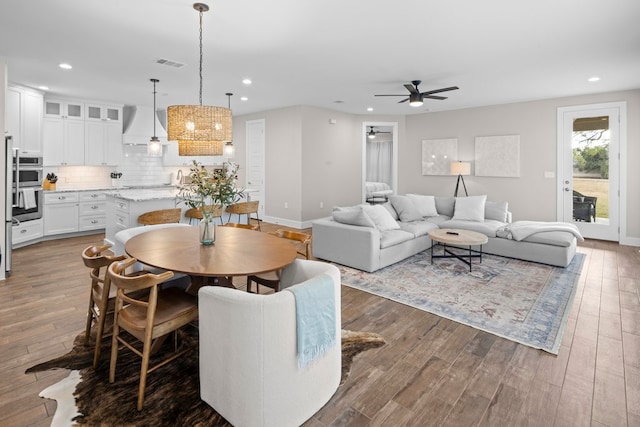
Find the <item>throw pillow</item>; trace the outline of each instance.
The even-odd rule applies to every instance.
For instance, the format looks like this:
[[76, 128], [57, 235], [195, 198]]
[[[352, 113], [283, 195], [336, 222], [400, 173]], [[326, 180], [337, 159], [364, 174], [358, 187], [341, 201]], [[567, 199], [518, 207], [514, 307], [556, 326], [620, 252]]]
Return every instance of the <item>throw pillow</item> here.
[[508, 202], [500, 202], [486, 201], [485, 208], [485, 219], [489, 219], [498, 221], [503, 222], [507, 222]]
[[434, 196], [424, 195], [410, 194], [406, 194], [414, 203], [423, 217], [430, 217], [437, 216], [438, 212], [436, 208], [435, 200]]
[[413, 202], [413, 201], [406, 196], [397, 195], [389, 196], [389, 199], [396, 212], [398, 213], [399, 218], [402, 222], [406, 222], [415, 221], [422, 219], [422, 216]]
[[375, 225], [371, 219], [365, 214], [361, 205], [350, 207], [334, 207], [332, 214], [334, 221], [341, 223], [352, 225], [370, 227], [374, 227]]
[[363, 208], [364, 213], [372, 220], [378, 230], [381, 231], [391, 230], [400, 228], [400, 225], [394, 220], [392, 216], [386, 208], [381, 205], [364, 205]]
[[457, 197], [455, 199], [455, 205], [454, 214], [452, 218], [454, 220], [467, 220], [483, 222], [484, 220], [486, 198], [486, 194], [481, 196]]
[[397, 213], [393, 207], [390, 202], [386, 202], [380, 205], [386, 208], [391, 215], [394, 220], [398, 220], [399, 218]]
[[454, 209], [455, 201], [454, 197], [440, 197], [436, 196], [435, 201], [438, 214], [447, 216], [452, 217], [454, 213]]

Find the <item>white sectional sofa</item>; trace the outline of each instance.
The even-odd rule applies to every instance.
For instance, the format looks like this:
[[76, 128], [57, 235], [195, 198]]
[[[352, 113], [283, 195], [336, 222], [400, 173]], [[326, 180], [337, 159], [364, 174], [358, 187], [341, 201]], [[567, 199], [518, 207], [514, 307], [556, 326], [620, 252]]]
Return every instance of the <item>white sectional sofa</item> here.
[[428, 235], [429, 231], [439, 228], [454, 228], [475, 231], [487, 235], [488, 241], [481, 250], [486, 253], [564, 267], [568, 266], [576, 252], [577, 240], [582, 238], [573, 224], [555, 223], [536, 223], [524, 221], [512, 223], [507, 203], [486, 201], [486, 196], [463, 197], [459, 198], [416, 195], [390, 196], [388, 203], [376, 205], [360, 205], [344, 208], [334, 208], [332, 217], [318, 220], [313, 223], [313, 255], [318, 258], [370, 272], [388, 266], [431, 247], [432, 242]]

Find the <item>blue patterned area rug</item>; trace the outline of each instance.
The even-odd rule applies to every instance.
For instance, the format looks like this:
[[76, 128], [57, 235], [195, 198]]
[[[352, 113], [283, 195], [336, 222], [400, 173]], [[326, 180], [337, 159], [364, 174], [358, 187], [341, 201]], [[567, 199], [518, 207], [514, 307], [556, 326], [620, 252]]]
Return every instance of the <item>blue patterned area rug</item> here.
[[567, 268], [556, 267], [519, 260], [484, 254], [480, 265], [475, 259], [471, 274], [467, 265], [456, 259], [435, 259], [432, 266], [429, 249], [395, 264], [372, 273], [340, 266], [343, 284], [485, 331], [516, 342], [557, 355], [576, 290], [585, 255], [578, 252]]

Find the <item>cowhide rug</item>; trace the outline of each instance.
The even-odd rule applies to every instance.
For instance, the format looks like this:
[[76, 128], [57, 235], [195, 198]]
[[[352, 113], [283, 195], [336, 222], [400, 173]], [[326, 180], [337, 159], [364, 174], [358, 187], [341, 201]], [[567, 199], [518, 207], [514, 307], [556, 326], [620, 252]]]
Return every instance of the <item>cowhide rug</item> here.
[[[87, 345], [83, 332], [75, 338], [73, 349], [65, 355], [29, 368], [26, 373], [63, 368], [79, 372], [79, 384], [77, 374], [73, 372], [68, 379], [63, 380], [47, 389], [45, 395], [57, 399], [60, 411], [62, 396], [69, 391], [64, 391], [77, 383], [74, 394], [76, 407], [64, 408], [65, 413], [56, 414], [57, 419], [68, 425], [70, 416], [79, 425], [158, 426], [228, 426], [228, 422], [199, 397], [198, 352], [194, 351], [158, 369], [147, 377], [144, 408], [139, 413], [136, 408], [137, 392], [139, 381], [140, 358], [128, 350], [119, 352], [115, 383], [110, 384], [108, 380], [111, 339], [103, 340], [100, 363], [97, 370], [92, 370], [93, 344]], [[384, 345], [384, 338], [374, 333], [342, 330], [342, 385], [348, 376], [353, 358], [361, 352]], [[196, 329], [190, 328], [180, 336], [181, 345], [191, 346], [197, 344], [198, 335]], [[154, 357], [162, 357], [162, 350]]]

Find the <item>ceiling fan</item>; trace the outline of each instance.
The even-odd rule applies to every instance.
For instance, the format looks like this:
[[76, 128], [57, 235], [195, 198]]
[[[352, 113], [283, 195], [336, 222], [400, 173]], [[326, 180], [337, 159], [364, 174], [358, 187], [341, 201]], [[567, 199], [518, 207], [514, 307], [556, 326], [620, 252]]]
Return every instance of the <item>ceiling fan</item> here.
[[371, 131], [367, 132], [367, 138], [370, 139], [375, 139], [376, 135], [379, 134], [389, 134], [393, 132], [381, 131], [376, 131], [373, 126], [369, 126]]
[[[420, 107], [423, 103], [423, 99], [426, 98], [440, 100], [448, 99], [445, 97], [439, 96], [435, 96], [432, 94], [448, 91], [460, 89], [456, 86], [448, 87], [424, 92], [420, 92], [418, 88], [421, 82], [420, 80], [414, 80], [409, 84], [404, 84], [405, 88], [409, 91], [409, 97], [398, 102], [401, 103], [408, 101], [410, 106], [415, 107]], [[374, 95], [377, 96], [407, 96], [405, 95]]]

